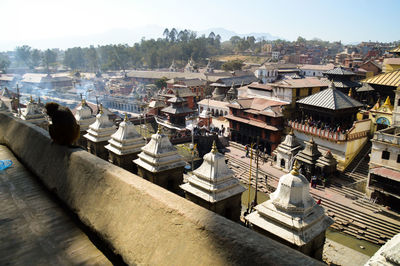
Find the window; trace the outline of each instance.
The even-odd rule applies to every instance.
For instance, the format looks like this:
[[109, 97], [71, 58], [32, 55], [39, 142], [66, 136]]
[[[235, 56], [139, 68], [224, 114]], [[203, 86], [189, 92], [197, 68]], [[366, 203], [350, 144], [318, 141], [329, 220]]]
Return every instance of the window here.
[[309, 97], [312, 93], [312, 88], [308, 88], [308, 95]]
[[398, 101], [397, 106], [400, 107], [400, 99], [398, 99]]
[[400, 154], [398, 154], [397, 159], [397, 163], [400, 163]]
[[382, 159], [387, 160], [389, 160], [390, 154], [390, 152], [386, 151], [382, 151]]
[[296, 88], [296, 97], [299, 97], [300, 95], [300, 88]]

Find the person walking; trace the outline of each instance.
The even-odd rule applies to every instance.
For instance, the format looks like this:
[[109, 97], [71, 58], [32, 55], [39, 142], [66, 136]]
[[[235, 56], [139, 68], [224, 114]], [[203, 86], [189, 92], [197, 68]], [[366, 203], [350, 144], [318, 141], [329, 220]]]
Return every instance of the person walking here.
[[247, 143], [245, 146], [246, 155], [245, 153], [246, 158], [249, 157], [249, 148]]

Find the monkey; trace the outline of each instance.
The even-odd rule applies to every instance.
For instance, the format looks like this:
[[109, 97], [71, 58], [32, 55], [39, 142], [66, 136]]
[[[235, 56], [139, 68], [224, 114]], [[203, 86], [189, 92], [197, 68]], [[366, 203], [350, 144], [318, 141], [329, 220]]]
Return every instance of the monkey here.
[[46, 111], [53, 123], [49, 127], [49, 133], [54, 143], [56, 143], [60, 145], [71, 146], [74, 142], [78, 140], [80, 133], [80, 128], [79, 123], [78, 125], [74, 116], [68, 107], [62, 106], [54, 102], [50, 102], [45, 104]]

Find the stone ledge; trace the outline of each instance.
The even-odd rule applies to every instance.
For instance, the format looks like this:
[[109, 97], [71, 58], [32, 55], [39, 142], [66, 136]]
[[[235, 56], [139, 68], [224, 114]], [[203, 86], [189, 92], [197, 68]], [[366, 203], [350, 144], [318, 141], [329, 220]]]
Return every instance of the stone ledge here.
[[52, 144], [46, 131], [28, 123], [14, 118], [10, 114], [0, 113], [0, 143], [7, 145], [25, 166], [41, 179], [41, 181], [72, 209], [82, 221], [100, 235], [128, 264], [219, 265], [322, 265], [321, 263], [298, 252], [200, 207], [145, 180], [80, 149], [74, 149]]

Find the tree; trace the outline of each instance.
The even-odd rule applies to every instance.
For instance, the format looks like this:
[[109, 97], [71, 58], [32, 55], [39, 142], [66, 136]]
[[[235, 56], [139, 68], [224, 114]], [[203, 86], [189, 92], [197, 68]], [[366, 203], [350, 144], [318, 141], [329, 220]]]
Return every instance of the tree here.
[[31, 47], [27, 45], [22, 45], [24, 46], [16, 47], [15, 53], [16, 51], [16, 54], [17, 60], [24, 65], [29, 67], [32, 68], [31, 61]]
[[99, 69], [99, 58], [96, 50], [92, 44], [86, 51], [85, 54], [86, 61], [87, 63], [87, 67], [93, 72], [97, 72]]
[[178, 34], [176, 29], [174, 28], [172, 28], [169, 34], [169, 37], [171, 42], [175, 42], [176, 41], [177, 35]]
[[56, 61], [57, 57], [57, 53], [55, 51], [48, 49], [43, 53], [42, 61], [47, 71], [48, 74], [49, 72], [50, 65], [53, 65]]
[[165, 28], [164, 32], [163, 33], [164, 38], [165, 36], [165, 40], [167, 40], [168, 42], [169, 38], [169, 32], [168, 28]]
[[6, 72], [7, 68], [9, 67], [11, 63], [7, 54], [0, 53], [0, 71], [5, 72]]
[[86, 65], [84, 53], [81, 47], [73, 47], [75, 48], [70, 48], [65, 51], [64, 60], [64, 65], [68, 67], [72, 70], [82, 70], [86, 68]]
[[31, 56], [30, 54], [31, 60], [30, 60], [32, 68], [38, 67], [40, 65], [42, 58], [42, 53], [41, 51], [37, 49], [33, 49], [31, 52]]
[[167, 85], [166, 81], [169, 79], [165, 77], [162, 77], [162, 78], [155, 81], [155, 84], [159, 90], [160, 89], [165, 88]]
[[237, 59], [235, 60], [231, 60], [224, 63], [221, 68], [226, 71], [228, 71], [241, 70], [243, 66], [243, 61]]
[[305, 43], [307, 40], [304, 38], [300, 36], [299, 35], [296, 42], [299, 43]]

